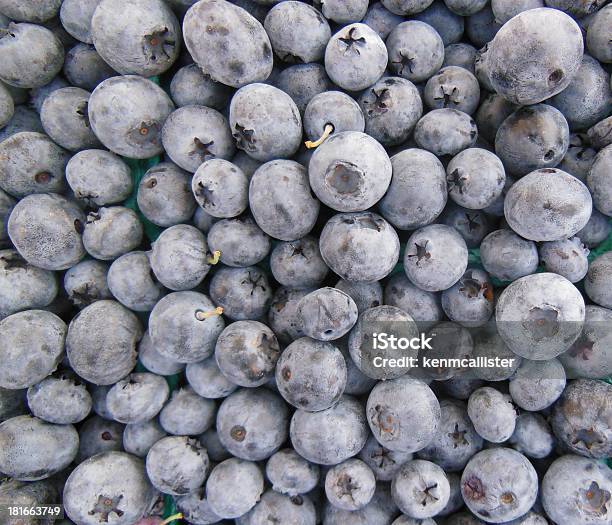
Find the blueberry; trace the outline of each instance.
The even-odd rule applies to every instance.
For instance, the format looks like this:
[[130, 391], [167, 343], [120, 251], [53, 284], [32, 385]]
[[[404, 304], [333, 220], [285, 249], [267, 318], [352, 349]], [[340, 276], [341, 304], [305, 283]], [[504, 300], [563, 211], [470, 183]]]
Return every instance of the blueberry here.
[[281, 286], [275, 292], [268, 311], [268, 323], [281, 342], [287, 344], [303, 336], [302, 328], [298, 318], [297, 307], [301, 299], [313, 290], [309, 288], [303, 289], [296, 289]]
[[159, 421], [161, 426], [167, 433], [175, 435], [197, 435], [204, 432], [214, 425], [216, 406], [214, 401], [204, 398], [196, 394], [192, 388], [188, 386], [173, 391], [169, 401], [165, 405], [159, 414]]
[[404, 269], [409, 279], [417, 286], [426, 291], [440, 291], [449, 288], [459, 280], [467, 268], [467, 248], [464, 240], [455, 230], [445, 225], [435, 224], [418, 229], [409, 238], [404, 257]]
[[238, 390], [226, 398], [219, 407], [216, 426], [220, 441], [231, 454], [240, 458], [253, 461], [259, 461], [267, 458], [277, 451], [287, 438], [289, 414], [287, 406], [281, 397], [266, 389], [252, 389], [248, 388]]
[[369, 212], [334, 215], [326, 224], [322, 230], [319, 243], [322, 257], [326, 264], [338, 275], [345, 280], [370, 282], [382, 279], [392, 271], [399, 259], [399, 240], [396, 232], [383, 218], [376, 214]]
[[610, 398], [611, 385], [601, 381], [588, 379], [579, 379], [570, 382], [567, 386], [553, 410], [552, 427], [556, 437], [561, 441], [565, 448], [576, 454], [587, 457], [598, 458], [610, 457], [612, 446], [608, 421], [609, 409], [608, 403]]
[[149, 479], [155, 488], [166, 494], [178, 496], [187, 494], [194, 491], [204, 483], [209, 465], [209, 460], [206, 452], [196, 440], [183, 436], [169, 436], [161, 439], [151, 447], [146, 457], [146, 472]]
[[179, 167], [193, 173], [204, 162], [213, 159], [231, 159], [235, 152], [235, 148], [227, 119], [217, 110], [202, 106], [190, 106], [179, 108], [170, 114], [163, 125], [161, 132], [161, 140], [166, 153]]
[[611, 179], [610, 172], [610, 166], [612, 166], [612, 144], [599, 151], [586, 178], [586, 182], [590, 191], [591, 191], [595, 208], [605, 215], [612, 216], [612, 190], [610, 190], [610, 183]]
[[262, 496], [259, 502], [246, 514], [235, 521], [243, 525], [263, 525], [275, 521], [278, 523], [290, 523], [298, 525], [312, 525], [316, 523], [316, 512], [314, 504], [308, 496], [304, 496], [290, 497], [279, 493], [273, 490], [268, 490]]
[[117, 258], [111, 265], [106, 278], [110, 292], [121, 304], [134, 311], [151, 311], [159, 299], [165, 294], [166, 290], [158, 281], [153, 274], [150, 263], [150, 253], [134, 251]]
[[42, 310], [28, 310], [12, 314], [0, 321], [0, 353], [2, 357], [3, 367], [0, 374], [0, 387], [14, 389], [26, 388], [39, 382], [56, 369], [63, 356], [64, 344], [67, 330], [64, 322], [53, 313]]
[[405, 375], [397, 379], [380, 382], [372, 389], [367, 402], [367, 417], [370, 428], [375, 438], [387, 449], [400, 452], [414, 452], [422, 449], [434, 438], [440, 419], [440, 408], [438, 400], [428, 385], [421, 381]]
[[189, 523], [205, 525], [216, 523], [222, 519], [213, 512], [205, 496], [205, 492], [204, 488], [200, 488], [189, 494], [178, 497], [175, 500], [177, 509]]
[[246, 387], [255, 387], [263, 385], [273, 376], [275, 367], [281, 352], [275, 334], [264, 324], [257, 321], [245, 321], [231, 322], [218, 337], [215, 348], [215, 358], [220, 371], [227, 380], [234, 384]]
[[256, 170], [251, 179], [249, 190], [249, 206], [255, 220], [260, 228], [271, 237], [286, 241], [290, 241], [302, 238], [311, 231], [315, 224], [319, 212], [320, 202], [312, 195], [308, 180], [308, 172], [303, 166], [294, 161], [284, 160], [275, 160], [264, 164]]
[[143, 235], [143, 227], [136, 213], [132, 209], [120, 206], [103, 207], [89, 213], [86, 220], [83, 233], [83, 245], [89, 254], [99, 260], [112, 260], [138, 247], [142, 241]]
[[54, 425], [29, 415], [24, 415], [9, 419], [0, 424], [0, 439], [4, 444], [0, 453], [0, 469], [6, 475], [19, 481], [34, 481], [47, 478], [67, 467], [76, 457], [79, 440], [78, 434], [72, 425]]
[[364, 23], [354, 23], [344, 27], [330, 38], [326, 47], [324, 61], [326, 70], [331, 80], [342, 89], [350, 91], [359, 91], [372, 85], [381, 78], [387, 65], [388, 57], [387, 48], [378, 34]]
[[93, 42], [91, 34], [91, 19], [97, 6], [101, 0], [64, 0], [61, 5], [59, 14], [62, 25], [67, 32], [78, 40], [85, 43], [92, 44]]
[[362, 21], [365, 24], [369, 26], [384, 40], [396, 25], [404, 21], [403, 17], [393, 13], [386, 8], [381, 2], [377, 2], [370, 5], [366, 14]]
[[[431, 341], [429, 344], [430, 348], [424, 346], [419, 350], [419, 358], [444, 359], [463, 359], [471, 357], [473, 349], [473, 339], [469, 330], [463, 326], [455, 322], [444, 321], [434, 326], [428, 331], [426, 335]], [[464, 371], [462, 367], [449, 360], [448, 364], [441, 364], [435, 367], [430, 366], [422, 371], [422, 375], [426, 378], [438, 380], [447, 380]]]
[[563, 365], [569, 378], [604, 378], [612, 373], [612, 364], [608, 358], [606, 351], [611, 332], [609, 322], [612, 318], [612, 311], [608, 309], [594, 305], [587, 305], [585, 309], [585, 321], [583, 332], [569, 350], [559, 356], [559, 359]]
[[123, 447], [125, 451], [144, 459], [151, 447], [158, 441], [167, 436], [166, 433], [161, 427], [156, 419], [152, 419], [144, 422], [126, 425], [123, 434]]
[[516, 423], [515, 430], [509, 441], [516, 450], [531, 458], [544, 458], [550, 455], [556, 442], [549, 425], [546, 420], [542, 415], [536, 413], [526, 412], [518, 416]]
[[345, 461], [333, 467], [327, 472], [325, 480], [325, 492], [329, 502], [336, 507], [346, 510], [353, 511], [365, 507], [370, 501], [374, 494], [376, 486], [376, 481], [373, 472], [367, 464], [358, 459], [353, 458]]
[[153, 244], [150, 259], [151, 269], [161, 284], [174, 291], [188, 290], [194, 288], [202, 281], [209, 271], [211, 262], [205, 237], [198, 229], [189, 225], [181, 224], [165, 229]]
[[299, 64], [288, 67], [280, 72], [274, 83], [275, 87], [279, 88], [291, 97], [302, 115], [311, 99], [318, 94], [326, 92], [333, 87], [324, 67], [320, 64], [311, 64]]
[[496, 321], [499, 334], [512, 351], [526, 359], [539, 360], [551, 359], [567, 350], [580, 335], [584, 321], [585, 313], [584, 299], [578, 290], [564, 277], [551, 273], [540, 273], [520, 278], [502, 291], [496, 306]]
[[476, 123], [467, 113], [451, 108], [434, 109], [423, 116], [416, 125], [414, 132], [414, 139], [420, 148], [430, 151], [438, 156], [455, 155], [465, 149], [475, 145], [478, 135]]
[[212, 356], [196, 363], [191, 363], [186, 366], [186, 378], [189, 384], [197, 394], [205, 398], [213, 399], [226, 397], [236, 389], [237, 385], [225, 377], [219, 368], [214, 357]]
[[566, 385], [566, 376], [562, 364], [556, 359], [551, 359], [544, 361], [532, 361], [524, 359], [516, 372], [510, 379], [509, 392], [514, 402], [520, 407], [526, 410], [535, 411], [543, 410], [554, 403], [562, 393]]
[[[251, 83], [264, 81], [272, 73], [273, 57], [270, 40], [261, 24], [244, 9], [223, 0], [205, 0], [191, 7], [186, 14], [183, 23], [185, 45], [197, 64], [215, 80], [224, 84], [237, 88]], [[219, 51], [209, 52], [213, 49]]]
[[[574, 177], [560, 170], [552, 168], [544, 168], [532, 172], [513, 184], [506, 195], [504, 206], [504, 214], [511, 228], [525, 238], [537, 241], [554, 241], [571, 237], [583, 228], [589, 220], [592, 209], [591, 196], [586, 186]], [[549, 200], [551, 195], [555, 195], [554, 201]]]
[[78, 375], [89, 382], [99, 385], [110, 385], [125, 377], [134, 368], [136, 361], [136, 345], [142, 336], [142, 328], [136, 316], [129, 310], [116, 301], [106, 300], [101, 300], [93, 303], [82, 310], [79, 315], [70, 322], [66, 339], [66, 352], [71, 366]]
[[555, 460], [548, 469], [542, 481], [541, 492], [542, 504], [550, 518], [561, 525], [578, 524], [604, 525], [608, 520], [611, 503], [612, 482], [609, 468], [604, 464], [588, 459], [573, 455], [564, 455]]
[[480, 90], [477, 79], [466, 68], [455, 66], [449, 66], [441, 69], [427, 81], [424, 92], [425, 103], [432, 109], [446, 108], [451, 107], [472, 115], [475, 112], [478, 106], [480, 95]]
[[553, 168], [559, 163], [566, 153], [569, 145], [569, 130], [567, 122], [561, 112], [555, 108], [546, 104], [539, 104], [518, 109], [503, 121], [498, 130], [495, 139], [495, 150], [509, 172], [515, 175], [522, 176], [534, 170], [541, 168]]
[[255, 506], [264, 491], [264, 481], [262, 473], [256, 463], [235, 458], [230, 458], [220, 463], [213, 468], [206, 483], [206, 495], [211, 510], [220, 517], [228, 519], [242, 516]]
[[412, 348], [399, 348], [390, 346], [382, 349], [374, 347], [374, 341], [377, 333], [387, 333], [410, 340], [419, 336], [417, 326], [408, 314], [394, 306], [382, 305], [367, 310], [360, 315], [357, 323], [349, 335], [348, 344], [350, 355], [354, 363], [361, 372], [370, 378], [382, 380], [400, 377], [410, 370], [410, 365], [393, 367], [386, 364], [385, 359], [395, 359], [403, 357], [417, 358], [417, 350]]
[[480, 357], [505, 359], [510, 361], [507, 366], [498, 365], [493, 367], [483, 366], [472, 367], [470, 371], [477, 378], [488, 381], [503, 381], [512, 377], [521, 364], [522, 358], [511, 351], [497, 332], [495, 323], [491, 322], [481, 329], [473, 333], [474, 346], [471, 357], [477, 359]]
[[400, 24], [393, 29], [389, 35], [386, 42], [389, 53], [389, 68], [397, 75], [414, 82], [421, 82], [426, 80], [439, 70], [443, 62], [444, 56], [444, 44], [441, 37], [435, 29], [427, 23], [416, 20], [411, 20]]
[[96, 416], [92, 416], [85, 421], [79, 428], [79, 440], [78, 461], [82, 462], [86, 459], [105, 452], [122, 450], [122, 437], [125, 425]]
[[307, 336], [324, 341], [336, 339], [346, 334], [353, 326], [357, 320], [358, 313], [356, 305], [352, 298], [345, 293], [335, 288], [325, 287], [312, 292], [300, 300], [298, 307], [298, 317], [301, 323], [302, 330]]
[[162, 153], [161, 133], [164, 122], [174, 109], [172, 101], [162, 89], [150, 80], [134, 75], [112, 77], [103, 81], [95, 88], [90, 97], [88, 107], [88, 114], [92, 129], [100, 141], [115, 154], [133, 158], [148, 158]]
[[442, 65], [443, 68], [451, 66], [456, 66], [466, 68], [473, 76], [475, 72], [474, 65], [477, 53], [476, 48], [469, 44], [463, 43], [455, 43], [445, 46], [445, 50], [444, 61]]
[[[67, 51], [64, 63], [63, 72], [70, 84], [88, 91], [92, 91], [100, 83], [108, 78], [115, 76], [116, 72], [105, 62], [92, 45], [83, 43], [79, 43]], [[67, 1], [61, 5], [67, 4]]]
[[132, 194], [133, 183], [129, 167], [117, 156], [105, 150], [92, 149], [79, 152], [72, 156], [65, 167], [66, 179], [76, 198], [83, 201], [88, 205], [101, 206], [119, 203], [128, 198]]
[[220, 314], [222, 310], [216, 307], [208, 297], [202, 293], [191, 291], [169, 293], [155, 305], [149, 319], [149, 334], [156, 351], [162, 355], [175, 361], [184, 363], [197, 362], [213, 354], [215, 342], [226, 324]]
[[75, 522], [90, 525], [99, 522], [113, 520], [117, 525], [135, 522], [147, 511], [154, 496], [154, 490], [147, 478], [143, 461], [132, 455], [120, 452], [106, 452], [81, 463], [70, 475], [63, 490], [63, 501], [67, 515]]
[[471, 457], [483, 448], [483, 439], [476, 431], [469, 418], [465, 403], [455, 400], [442, 400], [440, 404], [441, 416], [440, 423], [431, 442], [417, 454], [419, 458], [434, 462], [447, 472], [458, 472], [463, 469]]
[[357, 306], [358, 313], [361, 313], [366, 310], [373, 307], [378, 306], [383, 303], [383, 288], [379, 282], [374, 282], [370, 283], [364, 282], [357, 282], [340, 279], [334, 287], [338, 289], [351, 297]]
[[321, 257], [317, 240], [309, 236], [294, 241], [279, 243], [272, 251], [270, 259], [271, 270], [274, 277], [279, 283], [288, 286], [300, 288], [315, 286], [319, 285], [325, 278], [329, 270]]
[[382, 5], [393, 13], [404, 16], [409, 15], [413, 15], [423, 11], [433, 3], [433, 0], [381, 0]]
[[[511, 114], [512, 115], [518, 108], [516, 105], [496, 93], [485, 94], [475, 113], [475, 118], [480, 136], [492, 144], [495, 143], [497, 131]], [[510, 148], [516, 148], [512, 137], [507, 141]], [[522, 158], [518, 155], [516, 161], [521, 162]], [[563, 123], [562, 119], [558, 118], [557, 121]], [[557, 114], [549, 112], [553, 116]], [[554, 121], [552, 127], [554, 132]], [[520, 136], [515, 138], [520, 140]], [[530, 144], [526, 145], [534, 147]]]
[[290, 428], [291, 441], [296, 451], [304, 458], [314, 463], [326, 465], [335, 465], [358, 454], [365, 444], [368, 432], [365, 412], [361, 403], [354, 398], [344, 395], [331, 407], [318, 412], [307, 412], [303, 410], [297, 410], [292, 417]]
[[[593, 146], [598, 149], [602, 149], [611, 144], [612, 144], [612, 134], [609, 132], [612, 128], [612, 115], [602, 120], [590, 128], [587, 132], [588, 137]], [[14, 109], [17, 113], [18, 108]]]
[[444, 313], [441, 306], [440, 296], [435, 293], [422, 290], [411, 283], [405, 275], [399, 273], [392, 276], [387, 283], [384, 290], [384, 304], [397, 307], [410, 315], [420, 330], [426, 330], [440, 321], [444, 318]]
[[526, 457], [514, 450], [500, 447], [482, 451], [476, 454], [468, 463], [462, 474], [461, 485], [462, 493], [467, 506], [477, 517], [496, 523], [508, 521], [519, 517], [526, 513], [532, 506], [536, 499], [538, 490], [538, 481], [536, 471]]
[[8, 240], [7, 222], [11, 212], [15, 205], [17, 201], [2, 190], [0, 188], [0, 241], [4, 241]]
[[148, 331], [146, 331], [143, 336], [138, 346], [138, 357], [141, 364], [149, 371], [156, 374], [167, 376], [176, 374], [181, 372], [185, 367], [185, 363], [180, 363], [159, 353], [152, 342]]
[[179, 69], [172, 78], [169, 89], [173, 100], [178, 107], [189, 106], [193, 105], [200, 106], [206, 106], [214, 109], [221, 110], [226, 106], [232, 91], [229, 87], [215, 81], [206, 74], [195, 64], [190, 64]]
[[211, 226], [207, 238], [209, 248], [212, 253], [220, 252], [220, 261], [227, 266], [240, 267], [247, 267], [261, 262], [268, 254], [270, 250], [270, 239], [257, 225], [251, 217], [245, 216], [237, 218], [220, 220]]
[[347, 375], [344, 358], [340, 351], [330, 343], [319, 341], [305, 337], [293, 342], [283, 351], [276, 368], [276, 383], [279, 391], [286, 401], [296, 407], [305, 411], [314, 412], [328, 409], [339, 400], [345, 388]]
[[422, 460], [413, 460], [404, 463], [395, 476], [391, 485], [391, 491], [394, 501], [402, 511], [409, 516], [422, 519], [434, 516], [447, 505], [450, 494], [450, 487], [444, 471], [437, 464]]
[[30, 105], [39, 113], [40, 113], [44, 100], [52, 93], [57, 90], [62, 88], [69, 87], [69, 83], [60, 75], [57, 75], [49, 82], [42, 86], [30, 90]]
[[203, 210], [203, 209], [198, 206], [195, 211], [192, 218], [192, 222], [198, 229], [204, 233], [208, 233], [212, 226], [217, 220]]
[[611, 36], [610, 27], [610, 22], [612, 18], [612, 8], [609, 6], [604, 6], [593, 16], [588, 26], [586, 37], [586, 43], [588, 50], [592, 56], [602, 62], [607, 63], [612, 62], [612, 52], [610, 49], [609, 41]]
[[579, 27], [569, 16], [560, 11], [540, 7], [520, 13], [506, 23], [497, 33], [482, 56], [487, 74], [495, 91], [513, 103], [525, 105], [538, 103], [562, 91], [568, 86], [580, 67], [583, 51], [583, 43]]
[[323, 15], [328, 19], [339, 24], [348, 24], [361, 21], [364, 17], [368, 8], [368, 1], [361, 0], [357, 0], [353, 2], [347, 3], [342, 0], [326, 0], [325, 2], [321, 2]]
[[[57, 501], [58, 491], [56, 487], [51, 480], [43, 480], [35, 482], [23, 482], [11, 479], [6, 479], [0, 485], [0, 504], [10, 506], [19, 502], [19, 505], [38, 506], [48, 504], [53, 501]], [[36, 517], [31, 519], [25, 519], [24, 523], [29, 524], [36, 521]], [[60, 521], [59, 525], [66, 525], [68, 521]]]
[[303, 458], [290, 448], [282, 449], [270, 456], [266, 464], [266, 476], [272, 485], [274, 490], [292, 497], [307, 493], [317, 485], [319, 478], [319, 466], [309, 462]]
[[107, 394], [106, 405], [114, 420], [121, 423], [132, 424], [141, 423], [153, 419], [161, 410], [169, 395], [169, 389], [164, 377], [149, 373], [133, 373], [116, 383]]
[[92, 399], [84, 384], [72, 374], [64, 372], [60, 372], [44, 379], [40, 382], [28, 388], [27, 395], [28, 405], [33, 415], [48, 422], [61, 425], [78, 423], [87, 417], [92, 407]]
[[60, 7], [61, 1], [57, 0], [44, 0], [40, 2], [29, 0], [20, 1], [14, 0], [3, 0], [0, 4], [0, 10], [4, 16], [17, 21], [40, 23], [48, 21], [57, 15]]
[[361, 108], [351, 97], [339, 91], [332, 91], [328, 90], [313, 97], [308, 103], [304, 112], [303, 122], [305, 134], [311, 140], [307, 143], [307, 147], [314, 147], [318, 142], [326, 139], [328, 135], [345, 131], [354, 131], [363, 132], [365, 128], [365, 120]]
[[391, 177], [392, 168], [388, 157], [382, 146], [376, 140], [361, 132], [343, 132], [332, 135], [316, 150], [311, 159], [308, 170], [311, 187], [319, 199], [325, 204], [336, 210], [345, 212], [365, 210], [380, 200], [387, 190]]
[[562, 112], [572, 129], [587, 129], [609, 115], [611, 107], [610, 96], [610, 83], [609, 76], [597, 60], [585, 54], [582, 60], [581, 65], [568, 87], [551, 99], [551, 103]]
[[302, 136], [302, 125], [299, 111], [294, 101], [283, 91], [270, 85], [255, 83], [238, 90], [231, 100], [229, 112], [229, 119], [230, 127], [238, 148], [245, 151], [248, 155], [259, 161], [266, 162], [276, 158], [284, 158], [291, 157], [297, 150], [300, 144]]
[[256, 266], [251, 266], [243, 268], [220, 267], [213, 276], [210, 283], [210, 294], [212, 299], [223, 308], [223, 313], [232, 320], [256, 320], [262, 318], [266, 313], [270, 305], [272, 297], [272, 291], [266, 274]]
[[0, 128], [3, 128], [12, 118], [14, 114], [15, 107], [15, 103], [11, 94], [9, 90], [5, 84], [0, 84]]
[[59, 145], [69, 150], [74, 151], [98, 147], [100, 143], [91, 129], [88, 116], [88, 104], [90, 93], [78, 87], [67, 87], [56, 90], [45, 98], [40, 111], [41, 121], [46, 133]]
[[568, 151], [558, 165], [558, 168], [569, 173], [584, 182], [591, 168], [597, 154], [597, 152], [590, 144], [590, 139], [584, 134], [578, 133], [574, 133], [570, 135]]
[[519, 278], [535, 273], [538, 266], [538, 254], [536, 244], [532, 241], [524, 239], [507, 228], [494, 231], [485, 237], [480, 246], [481, 261], [485, 269], [494, 277], [503, 281], [513, 281]]
[[46, 135], [36, 132], [26, 131], [15, 133], [0, 144], [0, 187], [12, 196], [20, 198], [33, 193], [62, 193], [65, 187], [64, 170], [69, 159], [68, 153], [57, 145]]
[[589, 250], [584, 246], [578, 237], [574, 237], [570, 239], [542, 243], [539, 250], [541, 260], [547, 271], [559, 274], [569, 280], [570, 282], [575, 283], [583, 279], [587, 273], [588, 267], [587, 255], [589, 254]]
[[469, 39], [477, 48], [481, 48], [491, 41], [502, 26], [502, 23], [497, 22], [494, 14], [490, 6], [486, 6], [476, 13], [470, 16], [465, 18], [465, 31], [466, 35]]
[[192, 180], [192, 190], [199, 205], [211, 216], [219, 218], [229, 218], [239, 216], [248, 206], [248, 188], [249, 182], [246, 176], [237, 166], [226, 160], [211, 158], [200, 165], [197, 169]]
[[25, 105], [19, 105], [15, 107], [13, 116], [0, 131], [0, 141], [3, 141], [15, 134], [23, 131], [27, 131], [40, 133], [44, 133], [38, 113], [34, 110]]
[[450, 10], [442, 0], [436, 0], [428, 8], [412, 16], [411, 19], [420, 21], [426, 23], [434, 28], [439, 34], [445, 46], [459, 42], [462, 38], [464, 31], [464, 18]]
[[42, 308], [52, 303], [58, 292], [58, 284], [55, 274], [51, 271], [41, 269], [28, 263], [14, 250], [0, 250], [0, 320], [22, 310]]
[[389, 450], [380, 444], [373, 435], [370, 435], [364, 447], [358, 456], [370, 467], [378, 481], [391, 481], [404, 463], [412, 459], [413, 455], [409, 453]]
[[379, 485], [371, 501], [364, 507], [356, 511], [349, 511], [341, 509], [327, 503], [323, 509], [323, 522], [327, 525], [342, 525], [348, 523], [359, 525], [385, 525], [390, 523], [398, 515], [399, 511], [393, 501], [388, 487]]
[[220, 462], [230, 458], [231, 454], [225, 448], [220, 441], [218, 434], [215, 428], [211, 428], [199, 436], [199, 441], [207, 450], [210, 459], [215, 462]]
[[467, 327], [483, 326], [493, 314], [494, 307], [493, 285], [488, 274], [483, 270], [469, 268], [464, 274], [452, 287], [442, 292], [441, 299], [442, 307], [449, 319]]
[[94, 12], [91, 21], [91, 37], [97, 51], [112, 68], [123, 75], [135, 74], [145, 76], [157, 75], [169, 69], [178, 56], [181, 32], [179, 22], [167, 4], [161, 0], [135, 0], [124, 6], [120, 0], [101, 0]]
[[163, 162], [151, 168], [146, 172], [139, 184], [137, 196], [137, 201], [139, 209], [147, 219], [159, 226], [167, 227], [189, 221], [197, 205], [191, 190], [191, 176], [170, 162]]
[[359, 98], [359, 103], [365, 116], [366, 123], [365, 127], [367, 134], [386, 145], [395, 145], [405, 142], [411, 133], [416, 123], [422, 117], [423, 107], [419, 91], [410, 81], [400, 77], [388, 77], [380, 80], [370, 88], [363, 92]]
[[[113, 419], [106, 405], [106, 396], [112, 385], [100, 386], [93, 384], [89, 384], [89, 391], [92, 398], [92, 406], [93, 412], [100, 418], [91, 418], [91, 421], [95, 421], [98, 419], [102, 418], [108, 422], [113, 422]], [[116, 423], [119, 428], [123, 428], [123, 425]], [[121, 446], [116, 449], [120, 450]]]
[[64, 60], [64, 49], [58, 38], [48, 29], [42, 26], [28, 23], [11, 23], [0, 31], [0, 80], [12, 86], [23, 88], [38, 88], [50, 82], [62, 68]]
[[476, 432], [483, 438], [494, 443], [501, 443], [509, 439], [514, 431], [517, 414], [513, 406], [511, 397], [502, 393], [494, 388], [490, 387], [483, 387], [474, 391], [470, 396], [468, 401], [467, 412]]
[[7, 389], [0, 387], [0, 423], [6, 420], [20, 415], [24, 415], [28, 413], [28, 407], [26, 395], [27, 391], [24, 389], [17, 390]]

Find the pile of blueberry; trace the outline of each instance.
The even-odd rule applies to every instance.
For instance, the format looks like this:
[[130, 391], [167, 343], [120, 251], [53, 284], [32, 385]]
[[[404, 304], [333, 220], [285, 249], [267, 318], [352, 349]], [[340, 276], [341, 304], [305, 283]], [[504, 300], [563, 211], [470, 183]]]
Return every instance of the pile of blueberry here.
[[[612, 4], [605, 0], [230, 0], [0, 0], [0, 523], [10, 525], [156, 525], [182, 519], [184, 524], [291, 525], [611, 525], [612, 505], [612, 383], [612, 211]], [[389, 363], [403, 356], [440, 358], [440, 367], [378, 366], [368, 345], [377, 327], [395, 328], [415, 340], [432, 340], [430, 349], [386, 347], [375, 354]], [[55, 503], [65, 506], [63, 522], [25, 514], [26, 510]], [[452, 359], [501, 358], [508, 366], [454, 366]], [[6, 515], [8, 504], [26, 509], [21, 515]]]

